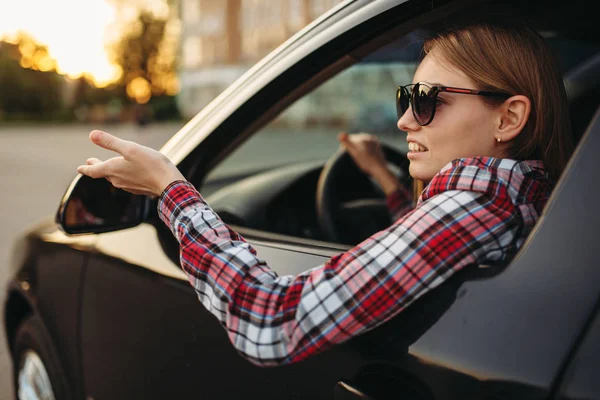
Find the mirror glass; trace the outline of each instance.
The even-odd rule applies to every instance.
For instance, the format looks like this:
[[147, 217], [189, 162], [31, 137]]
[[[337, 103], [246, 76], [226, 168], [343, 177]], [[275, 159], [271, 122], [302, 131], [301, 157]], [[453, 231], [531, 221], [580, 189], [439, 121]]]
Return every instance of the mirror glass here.
[[135, 195], [116, 188], [105, 179], [95, 179], [82, 175], [74, 184], [71, 191], [67, 193], [59, 212], [58, 218], [61, 225], [67, 233], [80, 233], [103, 232], [134, 226], [142, 222], [145, 216], [147, 197]]

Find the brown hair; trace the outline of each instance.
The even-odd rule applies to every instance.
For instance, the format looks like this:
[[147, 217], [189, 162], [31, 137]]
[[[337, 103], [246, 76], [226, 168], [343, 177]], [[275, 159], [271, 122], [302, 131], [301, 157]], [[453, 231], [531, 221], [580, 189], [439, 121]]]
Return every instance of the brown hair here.
[[[425, 55], [435, 51], [433, 56], [439, 55], [446, 61], [458, 68], [474, 81], [478, 89], [504, 92], [523, 95], [531, 100], [531, 110], [528, 121], [522, 131], [511, 143], [508, 156], [517, 160], [542, 160], [550, 178], [554, 183], [558, 179], [570, 157], [574, 147], [571, 134], [569, 113], [566, 93], [557, 62], [551, 50], [541, 36], [523, 25], [504, 25], [488, 23], [481, 23], [450, 29], [426, 41], [424, 45]], [[498, 105], [498, 98], [482, 98], [491, 105]]]
[[415, 205], [415, 207], [421, 194], [424, 189], [425, 185], [424, 181], [416, 179], [414, 179], [413, 182], [413, 201]]

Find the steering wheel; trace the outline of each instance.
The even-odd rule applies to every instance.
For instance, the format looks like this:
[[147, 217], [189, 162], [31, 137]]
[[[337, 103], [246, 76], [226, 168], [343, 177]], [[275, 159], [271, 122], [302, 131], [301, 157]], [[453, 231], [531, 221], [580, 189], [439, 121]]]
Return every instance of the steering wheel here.
[[[384, 193], [374, 181], [361, 171], [356, 165], [349, 154], [344, 150], [338, 150], [326, 163], [320, 175], [317, 187], [316, 202], [317, 218], [322, 233], [326, 240], [337, 243], [355, 244], [390, 225], [391, 223]], [[397, 169], [400, 182], [408, 188], [412, 187], [412, 179], [408, 171], [409, 161], [405, 154], [387, 145], [380, 143], [388, 165], [392, 164], [392, 169]], [[357, 198], [357, 194], [367, 198]]]

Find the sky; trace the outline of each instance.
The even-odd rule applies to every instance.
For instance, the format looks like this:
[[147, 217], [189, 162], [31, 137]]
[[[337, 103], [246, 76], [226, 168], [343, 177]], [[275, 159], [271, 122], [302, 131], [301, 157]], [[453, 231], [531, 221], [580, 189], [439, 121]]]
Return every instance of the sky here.
[[26, 32], [41, 44], [48, 46], [49, 55], [57, 61], [58, 72], [74, 78], [80, 76], [83, 72], [90, 74], [99, 85], [104, 85], [119, 77], [119, 68], [111, 64], [106, 48], [106, 43], [118, 37], [117, 22], [122, 21], [128, 17], [135, 17], [137, 8], [141, 5], [151, 6], [164, 13], [164, 3], [160, 0], [131, 0], [131, 7], [121, 8], [118, 16], [115, 7], [109, 0], [0, 0], [0, 38], [10, 38], [20, 31]]

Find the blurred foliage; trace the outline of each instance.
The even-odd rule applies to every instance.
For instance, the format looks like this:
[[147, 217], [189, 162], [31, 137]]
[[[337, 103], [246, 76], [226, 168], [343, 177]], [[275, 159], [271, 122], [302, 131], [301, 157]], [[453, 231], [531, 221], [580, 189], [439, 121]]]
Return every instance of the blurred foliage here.
[[50, 57], [47, 47], [40, 44], [26, 34], [19, 34], [15, 40], [0, 42], [0, 121], [63, 121], [102, 122], [135, 121], [143, 125], [151, 120], [175, 120], [181, 118], [175, 98], [178, 88], [175, 65], [177, 48], [173, 35], [168, 34], [168, 18], [156, 18], [151, 12], [141, 10], [136, 19], [116, 42], [112, 49], [113, 61], [121, 67], [123, 73], [119, 81], [106, 87], [96, 87], [90, 77], [84, 76], [73, 80], [56, 73], [56, 61]]
[[55, 61], [50, 58], [46, 47], [35, 43], [31, 37], [22, 34], [13, 42], [0, 42], [0, 94], [0, 119], [65, 119], [64, 100], [62, 96], [63, 80], [61, 76], [55, 72]]
[[169, 19], [156, 17], [151, 11], [142, 10], [120, 39], [112, 46], [111, 53], [113, 62], [121, 67], [122, 74], [118, 84], [125, 90], [125, 94], [130, 98], [141, 104], [148, 103], [153, 96], [162, 96], [166, 95], [170, 97], [176, 94], [179, 90], [176, 72], [176, 44], [172, 42], [171, 38], [167, 31]]
[[71, 107], [90, 106], [100, 104], [104, 105], [109, 103], [112, 99], [121, 97], [122, 91], [118, 85], [110, 85], [106, 87], [99, 88], [94, 85], [92, 80], [84, 76], [74, 80], [72, 97], [69, 102]]

